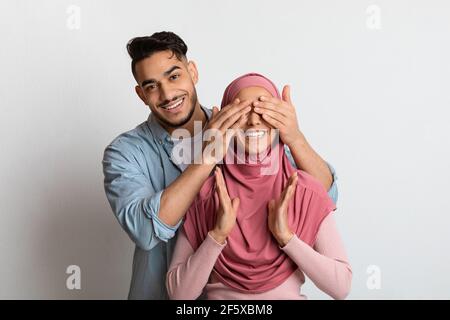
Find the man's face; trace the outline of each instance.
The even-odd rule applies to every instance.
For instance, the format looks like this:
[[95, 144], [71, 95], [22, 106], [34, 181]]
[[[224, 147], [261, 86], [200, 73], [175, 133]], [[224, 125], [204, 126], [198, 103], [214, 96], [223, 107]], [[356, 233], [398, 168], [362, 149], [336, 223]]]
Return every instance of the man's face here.
[[170, 128], [176, 128], [185, 125], [191, 118], [197, 104], [197, 96], [195, 86], [198, 80], [198, 74], [195, 64], [191, 61], [189, 62], [184, 59], [181, 61], [170, 51], [157, 52], [146, 58], [138, 62], [135, 67], [136, 79], [138, 83], [136, 87], [136, 92], [145, 104], [149, 106], [152, 112], [163, 125]]

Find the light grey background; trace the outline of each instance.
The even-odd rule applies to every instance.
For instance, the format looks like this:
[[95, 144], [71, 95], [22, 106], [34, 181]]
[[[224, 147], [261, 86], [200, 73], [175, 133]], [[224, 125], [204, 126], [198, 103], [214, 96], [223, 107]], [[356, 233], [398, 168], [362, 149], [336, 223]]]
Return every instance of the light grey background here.
[[[109, 1], [10, 1], [0, 1], [0, 151], [0, 298], [126, 299], [130, 279], [133, 245], [114, 218], [104, 194], [101, 161], [104, 148], [114, 137], [146, 120], [149, 112], [136, 96], [125, 45], [130, 38], [164, 30], [177, 32], [189, 45], [188, 57], [198, 63], [200, 81], [197, 88], [201, 103], [208, 106], [218, 105], [225, 85], [238, 75], [252, 71], [266, 74], [280, 86], [290, 83], [301, 129], [314, 147], [338, 172], [340, 194], [336, 216], [353, 268], [353, 285], [349, 299], [371, 299], [450, 298], [449, 218], [450, 140], [449, 117], [450, 85], [450, 3], [446, 1], [332, 1], [149, 1], [131, 1], [116, 3]], [[81, 267], [81, 290], [66, 289], [66, 267], [73, 264]], [[370, 289], [367, 285], [370, 265], [376, 265], [381, 272], [381, 289]], [[70, 29], [69, 5], [80, 7], [80, 29]], [[329, 299], [308, 281], [303, 290], [311, 299]], [[381, 29], [370, 29], [373, 13], [370, 4], [380, 8]]]

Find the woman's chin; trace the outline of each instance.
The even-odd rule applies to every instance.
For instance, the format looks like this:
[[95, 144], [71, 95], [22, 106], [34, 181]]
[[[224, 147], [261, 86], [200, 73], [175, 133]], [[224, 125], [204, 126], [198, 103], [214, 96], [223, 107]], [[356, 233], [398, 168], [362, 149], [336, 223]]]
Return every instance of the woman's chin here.
[[263, 152], [265, 150], [251, 149], [246, 149], [245, 151], [247, 155], [252, 156], [256, 156]]
[[245, 149], [246, 155], [250, 156], [251, 157], [265, 156], [268, 151], [268, 148], [266, 147], [260, 147], [258, 148], [247, 148]]
[[242, 154], [244, 151], [246, 156], [255, 157], [264, 155], [268, 151], [269, 143], [264, 141], [265, 142], [254, 144], [256, 145], [252, 146], [251, 143], [242, 143], [242, 141], [238, 140], [237, 143], [237, 149], [238, 153]]

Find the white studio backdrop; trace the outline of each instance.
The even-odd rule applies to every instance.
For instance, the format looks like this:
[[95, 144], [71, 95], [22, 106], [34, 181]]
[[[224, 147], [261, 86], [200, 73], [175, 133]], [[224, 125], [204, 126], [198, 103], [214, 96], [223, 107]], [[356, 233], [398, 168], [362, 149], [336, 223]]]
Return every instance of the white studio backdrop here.
[[[201, 103], [209, 107], [219, 104], [225, 86], [238, 75], [252, 71], [266, 74], [280, 87], [290, 83], [301, 129], [315, 149], [336, 168], [338, 174], [339, 198], [336, 216], [353, 269], [353, 284], [349, 299], [450, 299], [450, 204], [449, 200], [450, 160], [450, 87], [450, 2], [434, 0], [265, 1], [125, 1], [9, 1], [0, 2], [0, 151], [0, 299], [125, 299], [128, 293], [134, 246], [115, 219], [104, 194], [101, 160], [105, 146], [116, 136], [146, 120], [149, 110], [136, 96], [125, 45], [130, 38], [164, 30], [178, 33], [189, 46], [188, 57], [197, 63], [201, 75], [197, 90]], [[70, 290], [66, 285], [68, 266], [79, 266], [81, 273], [81, 288]], [[308, 280], [302, 291], [312, 299], [329, 299]]]

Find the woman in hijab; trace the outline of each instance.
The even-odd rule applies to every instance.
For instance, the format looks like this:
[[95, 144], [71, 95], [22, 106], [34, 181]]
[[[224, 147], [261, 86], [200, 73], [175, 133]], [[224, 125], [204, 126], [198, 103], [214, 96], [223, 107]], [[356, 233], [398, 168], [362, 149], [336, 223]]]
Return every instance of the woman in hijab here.
[[[285, 154], [282, 142], [273, 134], [275, 130], [256, 113], [251, 111], [244, 127], [239, 131], [222, 164], [216, 166], [215, 173], [207, 179], [185, 216], [184, 224], [179, 233], [166, 281], [167, 288], [170, 299], [196, 299], [205, 291], [207, 299], [307, 299], [300, 289], [305, 281], [305, 275], [321, 290], [335, 299], [344, 299], [350, 291], [352, 272], [332, 214], [336, 207], [320, 182], [305, 172], [294, 168]], [[223, 96], [222, 107], [234, 100], [256, 100], [261, 96], [280, 98], [279, 92], [273, 82], [260, 74], [250, 73], [235, 79], [226, 89]]]

